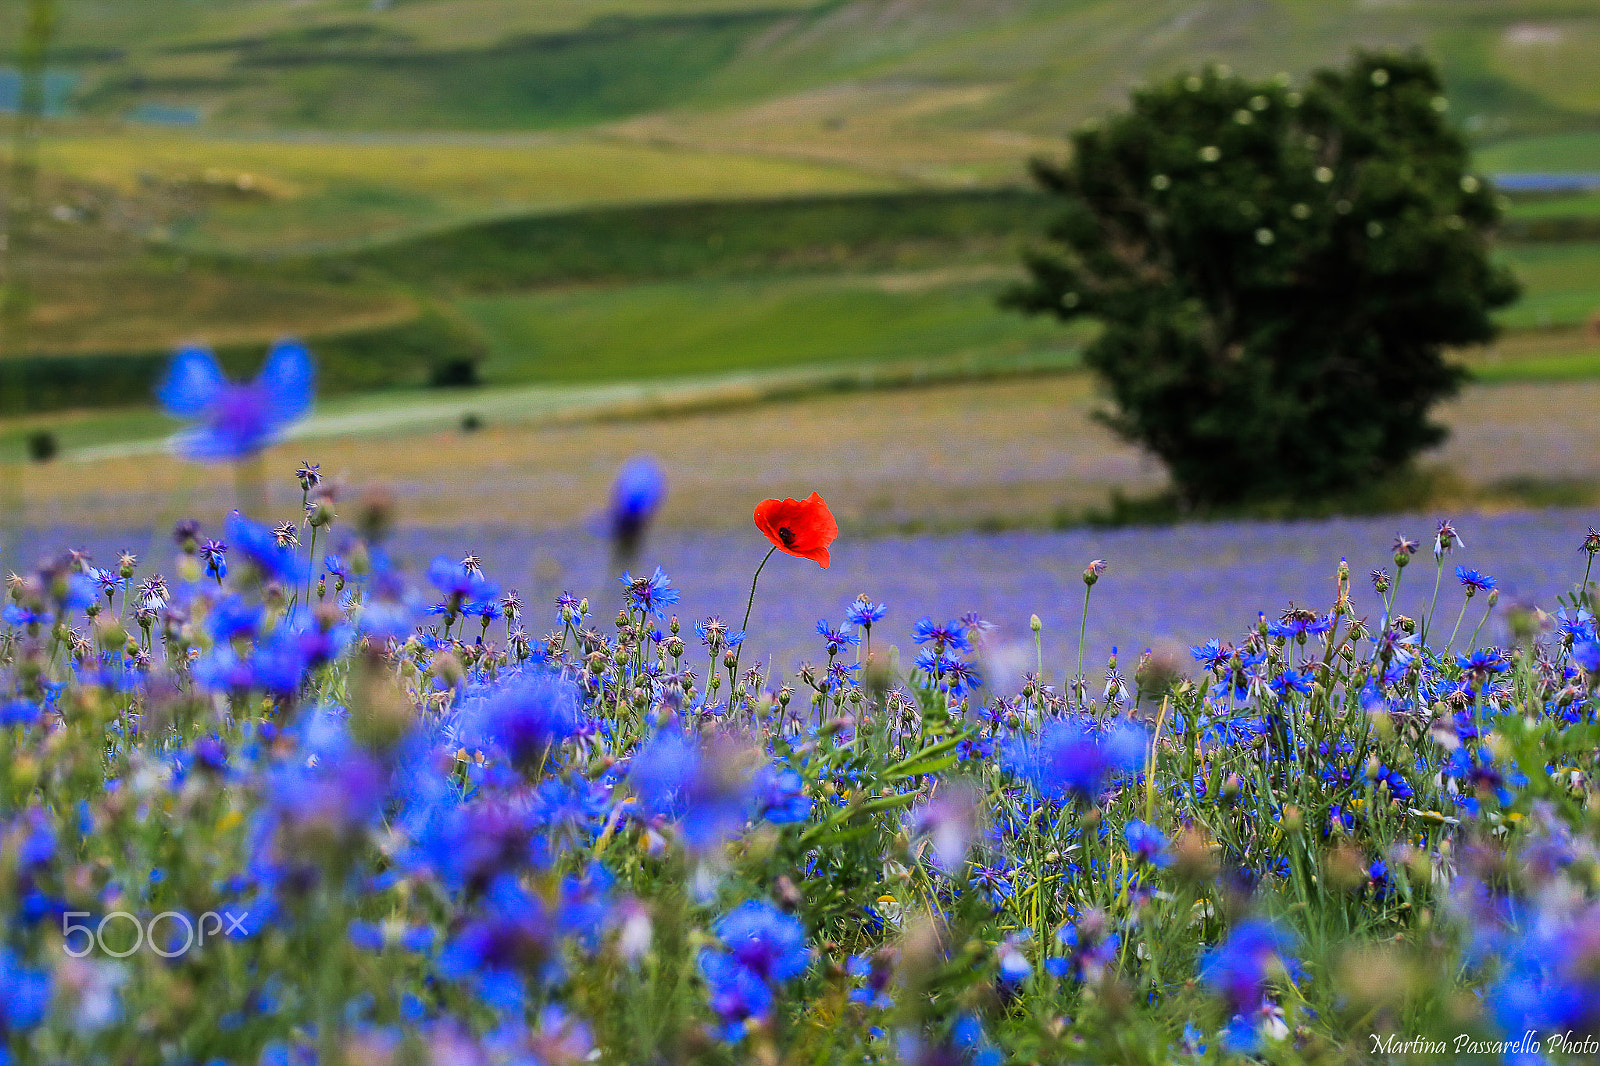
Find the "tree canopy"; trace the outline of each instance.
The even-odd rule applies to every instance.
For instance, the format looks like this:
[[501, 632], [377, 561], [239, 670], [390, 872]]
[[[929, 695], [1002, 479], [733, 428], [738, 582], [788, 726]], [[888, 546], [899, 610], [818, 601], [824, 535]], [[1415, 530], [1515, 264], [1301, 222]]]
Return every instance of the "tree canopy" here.
[[1428, 417], [1429, 407], [1458, 389], [1464, 373], [1444, 359], [1445, 347], [1481, 343], [1495, 333], [1489, 312], [1514, 300], [1518, 287], [1488, 256], [1488, 238], [1499, 217], [1496, 195], [1485, 180], [1471, 173], [1468, 146], [1450, 122], [1438, 72], [1421, 54], [1358, 53], [1344, 70], [1321, 70], [1298, 88], [1287, 77], [1257, 82], [1215, 67], [1134, 92], [1128, 111], [1074, 133], [1066, 162], [1035, 162], [1035, 177], [1065, 208], [1026, 260], [1032, 279], [1007, 297], [1014, 307], [1067, 319], [1090, 315], [1105, 325], [1084, 359], [1106, 382], [1116, 409], [1106, 419], [1118, 433], [1149, 448], [1167, 464], [1180, 492], [1192, 503], [1226, 503], [1258, 498], [1308, 498], [1350, 489], [1395, 470], [1445, 435]]

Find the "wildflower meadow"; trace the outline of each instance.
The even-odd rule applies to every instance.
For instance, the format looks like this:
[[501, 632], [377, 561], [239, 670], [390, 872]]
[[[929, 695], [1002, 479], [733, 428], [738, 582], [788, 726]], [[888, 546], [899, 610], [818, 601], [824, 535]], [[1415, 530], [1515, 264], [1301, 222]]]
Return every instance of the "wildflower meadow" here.
[[[1035, 660], [1013, 687], [987, 683], [995, 646], [984, 618], [906, 617], [868, 592], [849, 602], [773, 602], [760, 578], [779, 567], [816, 574], [853, 549], [820, 494], [751, 502], [749, 595], [727, 603], [688, 603], [650, 556], [649, 528], [667, 487], [649, 458], [623, 467], [599, 529], [614, 547], [609, 584], [527, 603], [469, 552], [407, 570], [397, 555], [394, 505], [379, 493], [335, 495], [316, 463], [264, 472], [257, 453], [310, 406], [315, 367], [305, 347], [281, 343], [252, 382], [231, 383], [207, 351], [181, 351], [159, 390], [168, 412], [190, 420], [174, 447], [237, 478], [241, 510], [180, 522], [156, 556], [94, 559], [63, 544], [35, 566], [8, 558], [0, 741], [0, 1063], [233, 1064], [909, 1064], [1458, 1061], [1581, 1062], [1600, 1054], [1600, 801], [1593, 529], [1573, 528], [1570, 589], [1540, 607], [1502, 605], [1495, 577], [1459, 562], [1465, 528], [1448, 521], [1393, 543], [1391, 564], [1367, 576], [1331, 558], [1323, 601], [1249, 619], [1177, 656], [1087, 646], [1097, 588], [1118, 578], [1115, 559], [1084, 565], [1074, 653], [1064, 669], [1047, 664], [1034, 619]], [[794, 673], [746, 651], [750, 621], [778, 612], [818, 614], [814, 658]], [[298, 513], [260, 511], [263, 478], [297, 479]], [[1402, 587], [1425, 594], [1428, 610], [1409, 618], [1396, 608]]]

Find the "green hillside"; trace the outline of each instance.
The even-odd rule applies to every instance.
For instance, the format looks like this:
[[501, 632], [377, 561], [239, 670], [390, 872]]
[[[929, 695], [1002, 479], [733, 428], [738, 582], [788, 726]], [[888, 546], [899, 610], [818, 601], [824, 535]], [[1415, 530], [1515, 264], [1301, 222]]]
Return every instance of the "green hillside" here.
[[823, 154], [894, 155], [882, 134], [920, 146], [922, 157], [975, 158], [1007, 147], [1006, 137], [1044, 137], [1118, 103], [1132, 82], [1209, 60], [1252, 72], [1299, 71], [1340, 59], [1354, 45], [1422, 45], [1441, 59], [1464, 118], [1486, 138], [1600, 126], [1600, 87], [1591, 58], [1600, 51], [1600, 4], [1593, 0], [1221, 0], [1203, 5], [1181, 0], [470, 0], [64, 0], [60, 63], [80, 77], [76, 105], [84, 113], [116, 118], [149, 107], [194, 109], [211, 126], [345, 129], [553, 129], [651, 116], [656, 134], [754, 141]]
[[[311, 338], [331, 367], [327, 383], [351, 389], [457, 382], [471, 365], [493, 382], [583, 380], [800, 364], [963, 355], [1004, 360], [1077, 343], [995, 307], [993, 296], [1052, 207], [1024, 189], [1029, 157], [1059, 151], [1067, 128], [1122, 106], [1133, 83], [1211, 61], [1259, 75], [1339, 63], [1353, 46], [1422, 46], [1443, 66], [1455, 114], [1476, 139], [1482, 171], [1600, 170], [1599, 0], [760, 0], [64, 0], [51, 77], [67, 91], [67, 114], [46, 124], [37, 247], [26, 270], [28, 317], [6, 352], [26, 356], [35, 390], [13, 404], [57, 406], [99, 381], [97, 398], [139, 395], [171, 344], [209, 340], [243, 369], [270, 338], [289, 331]], [[1527, 297], [1503, 321], [1521, 335], [1558, 335], [1562, 350], [1537, 345], [1541, 360], [1593, 346], [1581, 333], [1600, 308], [1600, 194], [1516, 197], [1501, 250], [1526, 281]], [[15, 40], [20, 4], [0, 5], [0, 41]]]

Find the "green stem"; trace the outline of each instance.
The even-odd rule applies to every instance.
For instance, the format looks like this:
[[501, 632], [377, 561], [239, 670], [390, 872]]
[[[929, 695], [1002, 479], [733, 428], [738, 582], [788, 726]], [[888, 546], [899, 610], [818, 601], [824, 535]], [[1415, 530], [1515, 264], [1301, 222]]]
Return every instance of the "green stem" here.
[[1486, 605], [1485, 611], [1472, 636], [1469, 648], [1469, 652], [1477, 647], [1478, 637], [1485, 625], [1489, 616], [1492, 612], [1494, 605], [1494, 599], [1491, 597]]
[[[740, 627], [740, 633], [747, 633], [749, 618], [752, 612], [755, 593], [760, 574], [767, 562], [778, 549], [775, 544], [764, 557], [753, 576], [750, 594], [747, 603], [746, 613]], [[735, 661], [732, 674], [737, 678], [739, 666], [742, 659], [743, 640], [735, 651]], [[732, 704], [735, 694], [730, 686], [729, 699], [729, 710], [732, 711]]]
[[1086, 583], [1085, 597], [1080, 628], [1080, 637], [1078, 645], [1077, 671], [1072, 683], [1076, 687], [1084, 676], [1084, 656], [1086, 637], [1087, 619], [1092, 586]]
[[1427, 636], [1432, 616], [1436, 606], [1442, 576], [1443, 562], [1443, 555], [1437, 556], [1436, 579], [1428, 612], [1423, 621], [1420, 638], [1420, 642], [1423, 646], [1427, 646]]
[[1450, 637], [1443, 654], [1447, 654], [1451, 649], [1459, 631], [1467, 606], [1470, 601], [1470, 597], [1465, 599]]

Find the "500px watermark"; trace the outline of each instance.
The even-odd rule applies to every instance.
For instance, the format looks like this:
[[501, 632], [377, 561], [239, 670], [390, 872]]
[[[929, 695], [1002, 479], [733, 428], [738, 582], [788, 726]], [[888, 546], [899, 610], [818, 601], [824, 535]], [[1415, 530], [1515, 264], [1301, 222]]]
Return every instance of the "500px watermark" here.
[[[94, 925], [78, 920], [93, 917], [89, 911], [66, 911], [62, 917], [63, 949], [71, 957], [82, 958], [98, 949], [100, 953], [116, 958], [125, 958], [145, 946], [162, 958], [177, 958], [195, 947], [203, 947], [206, 938], [244, 933], [248, 912], [205, 912], [195, 921], [182, 912], [166, 911], [155, 915], [146, 921], [127, 911], [108, 912]], [[132, 930], [132, 943], [119, 949], [107, 945], [106, 938], [107, 927], [117, 919], [124, 920]], [[167, 923], [167, 939], [162, 940], [157, 937], [158, 925]], [[73, 938], [75, 933], [83, 933], [83, 939], [75, 944]], [[124, 937], [116, 936], [113, 941], [121, 943]], [[124, 927], [111, 925], [113, 932]], [[180, 944], [177, 934], [184, 934]]]

